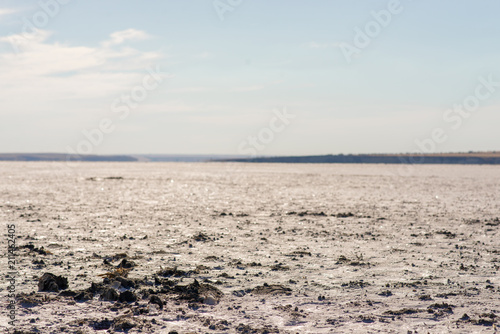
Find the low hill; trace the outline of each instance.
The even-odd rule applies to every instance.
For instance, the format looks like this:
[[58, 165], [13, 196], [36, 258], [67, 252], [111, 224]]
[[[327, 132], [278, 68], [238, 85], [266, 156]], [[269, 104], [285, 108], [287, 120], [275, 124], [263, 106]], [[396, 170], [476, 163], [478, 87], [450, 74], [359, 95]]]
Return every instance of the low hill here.
[[229, 159], [238, 159], [247, 158], [247, 156], [235, 155], [190, 155], [160, 154], [124, 155], [72, 155], [57, 153], [0, 153], [0, 161], [78, 161], [97, 162], [101, 161], [106, 162], [186, 162], [199, 162]]
[[243, 159], [227, 159], [223, 161], [239, 162], [262, 163], [362, 163], [385, 164], [489, 164], [493, 165], [500, 164], [500, 152], [470, 152], [468, 153], [447, 153], [425, 154], [373, 154], [345, 155], [341, 154], [337, 155], [297, 156], [267, 157], [259, 157]]
[[82, 161], [97, 162], [101, 161], [114, 162], [129, 162], [138, 161], [138, 159], [134, 157], [126, 155], [72, 155], [57, 153], [4, 153], [0, 155], [0, 161]]

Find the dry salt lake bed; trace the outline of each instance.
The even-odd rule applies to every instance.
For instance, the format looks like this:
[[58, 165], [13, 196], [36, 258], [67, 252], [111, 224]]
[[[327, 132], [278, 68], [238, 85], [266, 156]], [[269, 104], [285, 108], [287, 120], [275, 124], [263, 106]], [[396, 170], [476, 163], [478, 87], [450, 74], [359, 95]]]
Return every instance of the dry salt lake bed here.
[[[3, 254], [7, 254], [7, 224], [15, 224], [17, 249], [16, 256], [16, 327], [8, 326], [8, 283], [4, 273], [0, 286], [1, 304], [0, 332], [19, 333], [343, 333], [495, 333], [500, 325], [500, 166], [434, 165], [352, 165], [191, 163], [80, 163], [68, 168], [64, 163], [32, 162], [1, 162], [0, 167], [0, 217], [4, 231], [1, 245]], [[7, 259], [4, 255], [0, 263], [3, 273], [8, 272]]]

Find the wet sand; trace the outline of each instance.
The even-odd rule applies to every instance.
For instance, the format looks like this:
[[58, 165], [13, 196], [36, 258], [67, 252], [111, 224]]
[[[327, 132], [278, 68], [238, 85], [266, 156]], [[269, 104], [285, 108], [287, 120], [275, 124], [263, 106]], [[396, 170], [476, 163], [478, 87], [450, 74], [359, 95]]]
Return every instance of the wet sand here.
[[[494, 333], [500, 321], [500, 166], [435, 165], [429, 166], [200, 163], [81, 163], [68, 169], [64, 163], [1, 162], [0, 167], [0, 215], [3, 225], [15, 224], [17, 239], [17, 326], [7, 325], [7, 281], [1, 281], [2, 308], [0, 331], [23, 333], [97, 333], [123, 331], [134, 333], [336, 333], [344, 332], [380, 333]], [[4, 235], [1, 248], [7, 253], [7, 241]], [[1, 267], [7, 269], [7, 259], [2, 256]]]

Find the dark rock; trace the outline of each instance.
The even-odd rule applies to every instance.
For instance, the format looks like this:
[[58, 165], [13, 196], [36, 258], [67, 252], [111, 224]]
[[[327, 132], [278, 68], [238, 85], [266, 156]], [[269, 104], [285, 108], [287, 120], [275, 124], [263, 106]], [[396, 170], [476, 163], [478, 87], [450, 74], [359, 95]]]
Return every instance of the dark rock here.
[[37, 268], [42, 268], [46, 266], [45, 262], [42, 260], [36, 260], [36, 259], [32, 261], [33, 264], [37, 266]]
[[431, 305], [427, 308], [430, 310], [442, 310], [443, 312], [452, 313], [454, 313], [453, 312], [452, 308], [456, 306], [445, 303], [436, 303]]
[[87, 291], [81, 291], [81, 292], [77, 294], [74, 296], [74, 300], [79, 302], [83, 302], [94, 299], [93, 298], [93, 294]]
[[119, 282], [120, 282], [121, 286], [127, 289], [132, 288], [136, 288], [137, 286], [136, 282], [133, 280], [128, 279], [120, 276], [119, 276], [114, 279]]
[[236, 290], [232, 292], [233, 295], [237, 297], [242, 297], [246, 295], [245, 291], [243, 290]]
[[477, 320], [474, 324], [476, 325], [487, 326], [493, 326], [494, 322], [493, 320], [480, 318], [481, 319]]
[[403, 308], [405, 309], [395, 310], [397, 311], [390, 310], [383, 313], [385, 314], [394, 315], [398, 315], [413, 314], [423, 312], [423, 310], [417, 309]]
[[283, 265], [280, 263], [281, 264], [277, 264], [270, 267], [271, 271], [286, 271], [290, 270], [290, 267], [288, 266]]
[[29, 250], [31, 252], [35, 252], [41, 255], [46, 255], [50, 253], [46, 251], [43, 246], [39, 248], [31, 244], [29, 244], [25, 245], [19, 246], [19, 249], [25, 248]]
[[281, 332], [278, 329], [268, 325], [263, 328], [253, 328], [248, 325], [240, 324], [236, 327], [236, 331], [239, 333], [246, 334], [264, 334], [277, 333]]
[[128, 290], [127, 290], [120, 293], [119, 300], [121, 302], [128, 302], [126, 303], [134, 302], [137, 300], [137, 296], [132, 291]]
[[424, 301], [433, 300], [431, 296], [429, 295], [421, 295], [418, 297], [419, 299]]
[[338, 213], [335, 215], [333, 216], [336, 216], [338, 218], [344, 218], [353, 217], [354, 215], [353, 213], [349, 212], [345, 213]]
[[106, 317], [104, 320], [100, 321], [94, 321], [90, 324], [93, 329], [96, 330], [105, 330], [110, 329], [113, 324], [113, 321], [109, 320]]
[[119, 298], [119, 296], [115, 289], [110, 288], [106, 288], [102, 293], [100, 297], [101, 300], [108, 301], [117, 301]]
[[117, 331], [125, 331], [125, 332], [131, 329], [137, 325], [126, 319], [121, 319], [117, 320], [115, 319], [113, 328]]
[[102, 283], [96, 283], [92, 282], [90, 287], [87, 289], [85, 290], [93, 294], [102, 294], [108, 287], [106, 284]]
[[212, 239], [207, 235], [201, 232], [199, 232], [199, 233], [193, 236], [193, 240], [200, 242], [208, 241]]
[[285, 255], [287, 256], [294, 257], [298, 257], [311, 256], [313, 255], [309, 252], [305, 251], [302, 251], [298, 250], [300, 251], [295, 251], [291, 253]]
[[154, 295], [153, 294], [150, 298], [149, 302], [150, 304], [154, 304], [158, 305], [160, 309], [164, 309], [163, 308], [164, 303], [162, 301], [158, 296]]
[[209, 284], [201, 284], [195, 279], [193, 283], [186, 286], [179, 286], [179, 285], [174, 288], [174, 291], [179, 294], [179, 298], [185, 300], [192, 302], [200, 302], [212, 305], [216, 305], [224, 294], [217, 288]]
[[65, 291], [61, 291], [58, 295], [58, 296], [69, 297], [73, 297], [78, 294], [77, 292], [70, 290], [63, 290]]
[[68, 287], [68, 279], [61, 276], [57, 276], [50, 273], [44, 273], [42, 277], [39, 279], [38, 286], [39, 291], [52, 292], [58, 292], [61, 290], [67, 289]]
[[442, 302], [444, 303], [435, 303], [429, 306], [429, 308], [438, 309], [445, 309], [453, 307], [456, 307], [453, 305], [449, 304]]
[[280, 294], [291, 295], [291, 293], [292, 289], [285, 287], [281, 285], [269, 285], [265, 282], [264, 285], [256, 287], [257, 288], [252, 289], [252, 293], [257, 294], [269, 294], [273, 295]]
[[122, 268], [127, 269], [135, 267], [137, 265], [132, 261], [128, 261], [128, 260], [124, 258], [117, 267], [118, 268]]
[[360, 321], [366, 323], [373, 323], [375, 321], [373, 316], [360, 315], [359, 318]]
[[342, 287], [357, 288], [363, 288], [370, 285], [368, 282], [364, 282], [363, 280], [358, 280], [360, 281], [351, 281], [348, 283], [342, 283], [341, 285]]
[[191, 275], [191, 272], [187, 272], [180, 270], [176, 269], [178, 268], [176, 267], [172, 268], [167, 268], [156, 273], [158, 276], [167, 277], [186, 277]]
[[384, 290], [385, 291], [381, 291], [379, 294], [378, 292], [378, 295], [387, 297], [392, 296], [392, 292], [389, 290]]

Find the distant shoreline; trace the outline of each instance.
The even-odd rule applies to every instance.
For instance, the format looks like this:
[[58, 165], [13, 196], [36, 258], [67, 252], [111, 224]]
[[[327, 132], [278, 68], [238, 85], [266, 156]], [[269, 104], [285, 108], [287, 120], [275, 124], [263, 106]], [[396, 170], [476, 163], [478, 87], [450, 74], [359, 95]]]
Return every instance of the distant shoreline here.
[[500, 165], [500, 152], [473, 152], [469, 153], [451, 153], [423, 154], [419, 155], [415, 154], [369, 154], [345, 155], [341, 154], [337, 155], [297, 156], [271, 157], [261, 157], [242, 159], [228, 159], [222, 161], [233, 162], [262, 163], [332, 163], [355, 164], [428, 164], [473, 164], [477, 165], [481, 164], [496, 165]]
[[58, 153], [6, 153], [0, 154], [0, 161], [45, 161], [76, 162], [80, 161], [85, 162], [230, 162], [253, 163], [332, 163], [355, 164], [365, 163], [366, 164], [449, 164], [500, 165], [500, 152], [470, 152], [468, 153], [445, 153], [423, 154], [419, 155], [415, 154], [349, 154], [302, 156], [249, 157], [232, 155], [70, 155]]
[[140, 154], [118, 155], [82, 155], [58, 153], [0, 153], [0, 161], [19, 161], [34, 162], [38, 161], [57, 162], [66, 162], [70, 163], [81, 162], [204, 162], [216, 160], [244, 158], [247, 156], [235, 155], [204, 155], [160, 154]]

